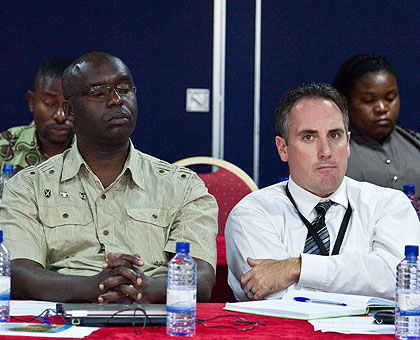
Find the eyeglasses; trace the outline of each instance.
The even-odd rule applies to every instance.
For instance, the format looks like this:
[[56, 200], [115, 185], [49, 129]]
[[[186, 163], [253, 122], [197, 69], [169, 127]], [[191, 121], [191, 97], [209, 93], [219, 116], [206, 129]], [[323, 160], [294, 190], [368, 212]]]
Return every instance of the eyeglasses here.
[[138, 89], [134, 86], [129, 84], [121, 84], [116, 86], [102, 85], [98, 85], [92, 87], [88, 90], [78, 94], [72, 94], [64, 99], [67, 99], [73, 96], [80, 95], [84, 95], [93, 100], [101, 101], [109, 97], [114, 90], [119, 97], [129, 97], [135, 95]]

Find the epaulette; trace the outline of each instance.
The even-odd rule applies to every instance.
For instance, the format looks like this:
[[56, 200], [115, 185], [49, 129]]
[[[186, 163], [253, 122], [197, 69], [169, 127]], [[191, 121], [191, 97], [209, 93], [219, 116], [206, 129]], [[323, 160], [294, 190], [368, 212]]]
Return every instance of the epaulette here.
[[28, 174], [32, 176], [36, 174], [36, 167], [34, 166], [29, 166], [25, 168], [24, 168], [18, 172], [20, 173], [18, 174]]
[[187, 168], [183, 167], [177, 167], [177, 173], [179, 178], [184, 179], [190, 178], [194, 173], [193, 171]]
[[162, 174], [166, 174], [172, 171], [173, 170], [171, 164], [161, 160], [156, 160], [158, 161], [153, 162], [153, 164], [159, 174], [164, 175]]
[[63, 161], [63, 158], [61, 157], [54, 156], [54, 157], [38, 165], [34, 170], [38, 170], [39, 171], [45, 176], [50, 178], [50, 180], [55, 180], [52, 178], [56, 178], [56, 176], [61, 176], [61, 165], [60, 160]]

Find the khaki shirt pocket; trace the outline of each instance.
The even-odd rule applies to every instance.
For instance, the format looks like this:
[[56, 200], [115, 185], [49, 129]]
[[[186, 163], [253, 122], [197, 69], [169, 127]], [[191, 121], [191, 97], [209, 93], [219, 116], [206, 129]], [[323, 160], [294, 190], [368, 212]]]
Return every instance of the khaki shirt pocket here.
[[[155, 268], [163, 265], [167, 266], [167, 257], [164, 251], [170, 235], [170, 228], [173, 223], [177, 209], [142, 208], [129, 208], [126, 210], [129, 217], [129, 220], [127, 226], [127, 231], [131, 238], [131, 245], [133, 253], [137, 253], [141, 255], [143, 260], [147, 262], [151, 266]], [[146, 272], [148, 268], [144, 268]]]
[[64, 206], [52, 206], [40, 207], [39, 216], [42, 223], [48, 228], [52, 228], [69, 225], [86, 225], [92, 221], [92, 215], [89, 208], [76, 206], [71, 206], [68, 205]]
[[127, 211], [128, 216], [137, 221], [138, 221], [154, 225], [158, 227], [166, 228], [172, 223], [173, 217], [177, 209], [170, 209], [148, 208], [128, 208]]
[[89, 228], [89, 224], [93, 223], [92, 213], [88, 208], [77, 206], [41, 206], [39, 212], [39, 217], [43, 225], [47, 243], [47, 263], [54, 263], [73, 256], [82, 250], [88, 248], [92, 242], [98, 243], [95, 234], [95, 228]]

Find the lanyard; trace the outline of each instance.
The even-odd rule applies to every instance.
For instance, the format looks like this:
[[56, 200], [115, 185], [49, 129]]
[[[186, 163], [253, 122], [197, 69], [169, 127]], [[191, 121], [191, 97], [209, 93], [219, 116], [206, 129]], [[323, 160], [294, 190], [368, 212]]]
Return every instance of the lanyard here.
[[[286, 189], [286, 193], [288, 197], [294, 206], [297, 211], [300, 218], [305, 225], [318, 246], [320, 250], [322, 255], [326, 256], [330, 255], [327, 252], [325, 247], [317, 232], [310, 222], [302, 215], [298, 209], [294, 200], [289, 190], [287, 184]], [[341, 247], [344, 237], [345, 233], [347, 229], [352, 211], [351, 205], [349, 201], [348, 206], [345, 214], [343, 218], [337, 238], [331, 255], [337, 255]]]

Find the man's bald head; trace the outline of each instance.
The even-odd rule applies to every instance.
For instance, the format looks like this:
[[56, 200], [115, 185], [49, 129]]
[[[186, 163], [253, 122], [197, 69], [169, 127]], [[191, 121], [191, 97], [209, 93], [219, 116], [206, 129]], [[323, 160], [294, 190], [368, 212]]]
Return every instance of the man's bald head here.
[[89, 64], [92, 65], [101, 65], [107, 62], [112, 62], [115, 64], [123, 66], [129, 68], [124, 64], [122, 60], [112, 55], [105, 52], [98, 51], [94, 51], [86, 54], [80, 57], [67, 67], [63, 74], [62, 81], [63, 96], [66, 98], [73, 95], [75, 86], [74, 82], [79, 79], [85, 75]]
[[63, 76], [63, 94], [66, 99], [63, 103], [63, 111], [72, 120], [77, 137], [78, 145], [88, 148], [100, 148], [127, 142], [135, 127], [137, 116], [137, 105], [136, 90], [132, 75], [129, 69], [119, 58], [103, 52], [91, 52], [79, 58], [67, 68]]

